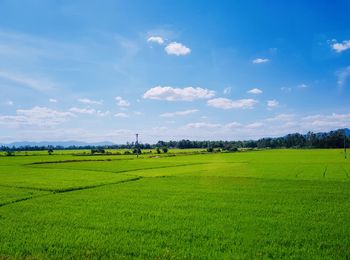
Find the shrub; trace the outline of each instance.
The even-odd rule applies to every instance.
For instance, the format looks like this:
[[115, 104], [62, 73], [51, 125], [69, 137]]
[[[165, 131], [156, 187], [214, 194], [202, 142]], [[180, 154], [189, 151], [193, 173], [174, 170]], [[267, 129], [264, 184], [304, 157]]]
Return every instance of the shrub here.
[[211, 147], [209, 147], [208, 149], [207, 147], [207, 152], [211, 152], [210, 153], [214, 151], [215, 150]]
[[8, 156], [13, 156], [16, 154], [12, 151], [9, 151], [9, 150], [5, 152], [5, 155]]

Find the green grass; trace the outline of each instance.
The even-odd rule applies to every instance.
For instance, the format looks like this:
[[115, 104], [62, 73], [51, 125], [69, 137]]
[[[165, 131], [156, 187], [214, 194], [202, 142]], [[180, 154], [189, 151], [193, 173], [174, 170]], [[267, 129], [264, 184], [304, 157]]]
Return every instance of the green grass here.
[[155, 158], [144, 155], [138, 159], [133, 156], [87, 156], [81, 157], [67, 154], [55, 155], [0, 157], [0, 256], [14, 258], [156, 258], [245, 258], [309, 258], [350, 259], [350, 161], [343, 159], [341, 150], [268, 150], [262, 151], [216, 154], [183, 154], [173, 151], [176, 156]]

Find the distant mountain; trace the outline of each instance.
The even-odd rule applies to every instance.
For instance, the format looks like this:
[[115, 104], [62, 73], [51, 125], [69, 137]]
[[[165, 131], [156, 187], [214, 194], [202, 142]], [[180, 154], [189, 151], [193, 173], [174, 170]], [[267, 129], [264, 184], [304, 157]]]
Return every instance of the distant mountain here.
[[51, 141], [33, 142], [24, 141], [22, 142], [14, 142], [6, 144], [0, 144], [1, 145], [7, 146], [9, 147], [13, 147], [36, 146], [42, 147], [43, 146], [50, 146], [48, 145], [55, 146], [69, 147], [72, 146], [99, 146], [114, 145], [114, 143], [106, 141], [104, 142], [100, 142], [92, 143], [76, 141]]

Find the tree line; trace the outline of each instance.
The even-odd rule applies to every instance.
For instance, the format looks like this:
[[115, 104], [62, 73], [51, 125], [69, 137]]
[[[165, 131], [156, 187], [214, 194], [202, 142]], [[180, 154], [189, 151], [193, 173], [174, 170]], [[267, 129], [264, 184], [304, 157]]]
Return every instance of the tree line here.
[[46, 150], [50, 151], [57, 150], [84, 150], [99, 151], [102, 149], [136, 149], [162, 149], [175, 148], [179, 149], [200, 148], [206, 149], [209, 151], [215, 148], [230, 151], [234, 151], [240, 148], [340, 148], [344, 147], [344, 141], [348, 148], [350, 144], [350, 129], [339, 129], [325, 133], [317, 133], [309, 132], [306, 134], [293, 133], [282, 137], [272, 138], [263, 138], [256, 140], [234, 141], [195, 141], [191, 140], [169, 141], [159, 141], [154, 144], [142, 143], [138, 143], [137, 148], [134, 142], [118, 145], [92, 146], [94, 145], [78, 146], [71, 146], [67, 147], [59, 146], [28, 146], [16, 147], [0, 146], [0, 151], [42, 151]]

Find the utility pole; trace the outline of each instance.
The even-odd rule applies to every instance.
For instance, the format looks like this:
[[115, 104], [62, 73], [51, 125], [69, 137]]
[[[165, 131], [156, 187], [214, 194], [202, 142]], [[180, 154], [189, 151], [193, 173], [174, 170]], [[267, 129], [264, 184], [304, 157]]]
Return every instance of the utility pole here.
[[343, 131], [344, 139], [344, 159], [347, 159], [346, 148], [346, 136], [345, 127]]
[[137, 132], [136, 137], [136, 142], [135, 143], [136, 149], [137, 159], [139, 155], [139, 150], [138, 139], [138, 135], [139, 135]]

